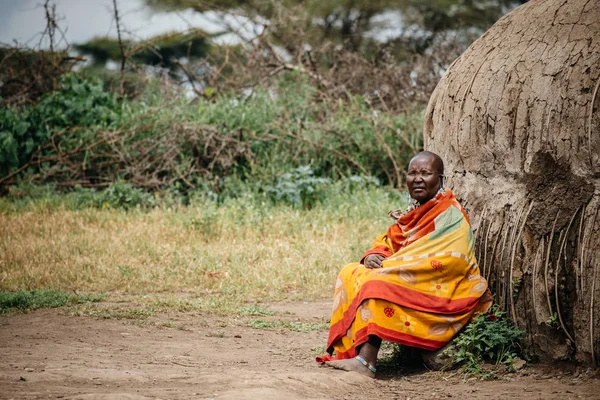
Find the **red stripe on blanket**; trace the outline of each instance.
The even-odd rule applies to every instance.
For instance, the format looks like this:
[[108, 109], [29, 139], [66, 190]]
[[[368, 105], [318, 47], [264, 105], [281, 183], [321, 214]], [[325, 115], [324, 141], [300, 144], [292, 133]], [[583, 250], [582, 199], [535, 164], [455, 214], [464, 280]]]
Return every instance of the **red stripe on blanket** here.
[[369, 281], [364, 284], [358, 294], [354, 299], [340, 321], [330, 328], [328, 343], [328, 347], [338, 339], [345, 335], [349, 327], [356, 317], [356, 313], [358, 308], [363, 301], [367, 299], [379, 299], [392, 302], [402, 307], [407, 307], [415, 310], [432, 313], [443, 314], [465, 314], [471, 312], [477, 305], [479, 301], [479, 297], [472, 297], [454, 300], [433, 296], [386, 282], [380, 281]]
[[356, 309], [363, 300], [371, 298], [387, 300], [398, 305], [408, 307], [415, 310], [440, 314], [451, 314], [464, 313], [469, 311], [475, 307], [479, 300], [480, 296], [463, 298], [454, 300], [424, 293], [388, 282], [377, 280], [373, 280], [364, 283], [359, 292], [351, 304], [350, 308], [354, 307], [356, 302]]

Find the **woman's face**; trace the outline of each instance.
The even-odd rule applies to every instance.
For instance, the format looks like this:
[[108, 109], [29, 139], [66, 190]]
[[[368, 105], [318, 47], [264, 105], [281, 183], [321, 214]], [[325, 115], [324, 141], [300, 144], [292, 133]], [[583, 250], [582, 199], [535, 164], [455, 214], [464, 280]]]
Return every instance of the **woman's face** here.
[[410, 195], [421, 204], [433, 198], [441, 187], [441, 174], [436, 167], [434, 158], [428, 155], [418, 155], [413, 158], [409, 164], [407, 175], [407, 184]]

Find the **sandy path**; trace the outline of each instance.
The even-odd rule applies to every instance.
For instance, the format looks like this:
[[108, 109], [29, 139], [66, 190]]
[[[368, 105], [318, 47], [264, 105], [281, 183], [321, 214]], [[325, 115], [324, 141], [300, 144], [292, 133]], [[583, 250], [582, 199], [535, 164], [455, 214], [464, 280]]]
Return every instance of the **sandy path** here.
[[[270, 307], [278, 312], [274, 317], [223, 317], [187, 314], [159, 315], [143, 323], [129, 321], [70, 316], [67, 310], [41, 310], [29, 313], [0, 316], [0, 398], [140, 399], [145, 398], [176, 399], [181, 398], [250, 399], [340, 399], [367, 398], [406, 399], [469, 398], [474, 399], [535, 398], [541, 399], [600, 398], [600, 379], [594, 378], [591, 373], [572, 369], [568, 371], [536, 367], [492, 381], [466, 381], [458, 374], [429, 372], [422, 370], [404, 372], [384, 370], [379, 380], [372, 380], [355, 374], [319, 368], [314, 363], [314, 355], [324, 346], [327, 331], [294, 332], [280, 328], [256, 329], [247, 325], [250, 319], [299, 321], [309, 323], [321, 323], [331, 310], [328, 302], [279, 304]], [[163, 327], [165, 321], [176, 328]]]

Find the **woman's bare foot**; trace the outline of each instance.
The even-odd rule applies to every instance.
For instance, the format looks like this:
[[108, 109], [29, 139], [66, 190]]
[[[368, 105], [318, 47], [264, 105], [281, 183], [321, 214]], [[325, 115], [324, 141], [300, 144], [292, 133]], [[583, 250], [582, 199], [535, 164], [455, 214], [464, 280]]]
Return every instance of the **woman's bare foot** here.
[[324, 363], [324, 365], [332, 368], [352, 372], [356, 372], [374, 379], [375, 374], [358, 360], [355, 358], [351, 358], [349, 359], [339, 360], [335, 360]]
[[375, 369], [377, 360], [377, 356], [381, 342], [381, 339], [375, 336], [369, 336], [369, 340], [360, 346], [359, 354], [354, 358], [325, 362], [323, 365], [333, 368], [346, 371], [357, 372], [365, 376], [373, 378], [375, 377]]

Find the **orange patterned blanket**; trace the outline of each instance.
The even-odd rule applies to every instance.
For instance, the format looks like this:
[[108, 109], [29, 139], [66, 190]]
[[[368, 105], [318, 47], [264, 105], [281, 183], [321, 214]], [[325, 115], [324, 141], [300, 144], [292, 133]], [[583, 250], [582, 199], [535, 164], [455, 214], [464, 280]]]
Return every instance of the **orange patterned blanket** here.
[[367, 341], [369, 335], [375, 335], [385, 340], [429, 350], [439, 349], [451, 340], [455, 334], [468, 323], [476, 312], [485, 312], [491, 304], [491, 296], [487, 288], [487, 282], [480, 274], [473, 247], [473, 236], [469, 221], [452, 192], [439, 194], [423, 205], [399, 218], [398, 223], [385, 234], [378, 237], [373, 247], [373, 252], [386, 253], [386, 247], [390, 255], [383, 262], [383, 268], [369, 269], [358, 263], [348, 264], [340, 273], [335, 286], [333, 309], [327, 349], [328, 355], [317, 357], [318, 362], [356, 357], [358, 346]]

